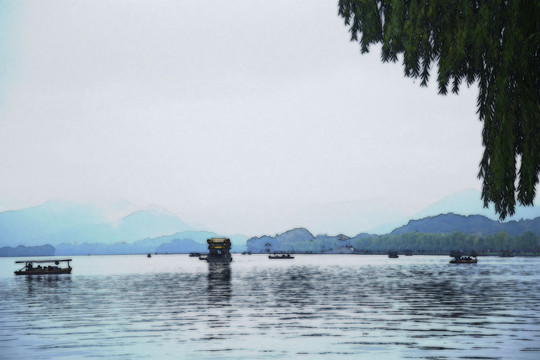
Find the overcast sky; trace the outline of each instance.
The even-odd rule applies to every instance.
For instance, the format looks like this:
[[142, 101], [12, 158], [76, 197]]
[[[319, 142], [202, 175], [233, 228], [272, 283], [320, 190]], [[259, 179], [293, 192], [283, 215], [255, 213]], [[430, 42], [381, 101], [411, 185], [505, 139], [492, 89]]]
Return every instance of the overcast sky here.
[[427, 89], [404, 76], [401, 64], [381, 64], [379, 49], [373, 47], [369, 54], [361, 55], [358, 44], [349, 42], [350, 34], [337, 13], [337, 0], [115, 1], [0, 1], [0, 197], [5, 206], [27, 206], [58, 198], [80, 201], [105, 201], [128, 200], [139, 206], [159, 205], [179, 215], [182, 219], [219, 231], [252, 235], [281, 231], [302, 221], [293, 217], [305, 208], [345, 202], [372, 204], [376, 200], [402, 212], [415, 212], [447, 195], [466, 189], [481, 189], [477, 174], [482, 151], [481, 136], [482, 125], [476, 114], [476, 88], [463, 88], [460, 95], [438, 96], [434, 80]]

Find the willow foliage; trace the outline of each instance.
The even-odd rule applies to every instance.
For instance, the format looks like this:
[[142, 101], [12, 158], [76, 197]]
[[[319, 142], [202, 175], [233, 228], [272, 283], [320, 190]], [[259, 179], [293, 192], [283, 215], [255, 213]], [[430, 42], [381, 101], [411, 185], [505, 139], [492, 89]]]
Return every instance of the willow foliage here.
[[446, 95], [449, 89], [457, 94], [460, 86], [464, 81], [468, 86], [478, 81], [479, 89], [477, 103], [479, 118], [484, 124], [482, 136], [484, 148], [478, 177], [483, 179], [482, 197], [486, 206], [493, 201], [495, 209], [502, 219], [514, 213], [516, 201], [524, 205], [533, 205], [540, 168], [540, 0], [509, 1], [461, 0], [339, 0], [339, 14], [350, 28], [351, 40], [360, 43], [362, 53], [369, 52], [369, 44], [382, 43], [382, 62], [396, 62], [401, 53], [406, 77], [421, 78], [421, 86], [427, 85], [432, 67], [435, 63], [438, 68], [437, 80], [440, 94]]

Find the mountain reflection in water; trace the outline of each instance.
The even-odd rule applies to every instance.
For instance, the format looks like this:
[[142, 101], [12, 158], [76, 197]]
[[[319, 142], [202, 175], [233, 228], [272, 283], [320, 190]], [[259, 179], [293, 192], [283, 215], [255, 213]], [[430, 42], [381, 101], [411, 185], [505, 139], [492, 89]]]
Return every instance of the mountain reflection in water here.
[[[266, 256], [236, 256], [232, 264], [210, 264], [182, 255], [157, 256], [151, 258], [132, 256], [108, 256], [74, 257], [74, 274], [30, 277], [12, 276], [13, 272], [0, 275], [0, 359], [94, 358], [101, 357], [121, 359], [174, 358], [207, 359], [286, 359], [301, 356], [311, 359], [348, 358], [352, 359], [393, 358], [438, 359], [540, 359], [540, 284], [538, 280], [539, 258], [481, 258], [478, 265], [449, 265], [447, 257], [416, 256], [389, 260], [386, 256], [325, 255], [297, 255], [294, 260], [268, 260]], [[10, 269], [14, 259], [0, 259], [0, 269]]]

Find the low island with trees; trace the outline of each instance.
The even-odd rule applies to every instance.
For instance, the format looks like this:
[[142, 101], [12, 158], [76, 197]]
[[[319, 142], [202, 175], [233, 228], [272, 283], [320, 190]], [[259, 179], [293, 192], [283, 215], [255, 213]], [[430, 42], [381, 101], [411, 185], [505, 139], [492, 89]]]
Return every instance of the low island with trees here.
[[504, 252], [510, 252], [516, 255], [540, 255], [540, 218], [502, 223], [479, 215], [465, 216], [453, 214], [443, 214], [438, 216], [417, 220], [412, 220], [406, 225], [396, 229], [389, 234], [379, 235], [363, 233], [350, 237], [343, 235], [314, 235], [304, 228], [298, 228], [273, 236], [254, 237], [247, 240], [247, 250], [253, 253], [336, 253], [384, 254], [389, 251], [408, 252], [414, 254], [449, 254], [454, 251], [473, 252], [484, 255], [499, 255]]

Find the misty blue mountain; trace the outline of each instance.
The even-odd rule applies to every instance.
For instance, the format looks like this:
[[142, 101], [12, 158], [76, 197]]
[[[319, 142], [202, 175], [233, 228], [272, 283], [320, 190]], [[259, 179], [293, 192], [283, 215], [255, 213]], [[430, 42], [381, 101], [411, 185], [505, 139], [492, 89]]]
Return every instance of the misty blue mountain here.
[[[188, 225], [175, 216], [163, 210], [154, 208], [135, 211], [121, 218], [112, 220], [107, 218], [102, 210], [95, 206], [62, 201], [50, 201], [38, 206], [19, 210], [0, 212], [0, 245], [5, 245], [3, 252], [4, 256], [64, 255], [113, 254], [167, 253], [205, 252], [207, 248], [206, 240], [211, 237], [227, 236], [206, 231], [192, 231]], [[247, 237], [242, 235], [230, 236], [233, 251], [244, 251]], [[48, 243], [47, 252], [40, 247]]]
[[[410, 218], [415, 219], [419, 219], [442, 214], [451, 213], [463, 215], [482, 215], [492, 220], [499, 221], [499, 216], [495, 212], [492, 203], [485, 209], [481, 195], [481, 191], [470, 189], [458, 192], [445, 197], [425, 208]], [[505, 221], [517, 221], [521, 219], [533, 219], [540, 216], [540, 208], [536, 206], [523, 206], [518, 203], [515, 209], [515, 214], [506, 218]]]
[[55, 255], [55, 249], [52, 245], [32, 246], [28, 247], [20, 245], [16, 247], [10, 247], [8, 246], [0, 248], [0, 257], [20, 257], [43, 256], [51, 256]]
[[131, 242], [151, 237], [155, 237], [190, 230], [189, 226], [173, 215], [156, 209], [136, 211], [120, 219], [111, 221], [105, 218], [97, 208], [90, 205], [85, 205], [61, 201], [50, 201], [42, 205], [30, 208], [13, 211], [0, 212], [0, 245], [20, 245], [33, 246], [47, 244], [56, 245], [62, 243], [98, 243], [110, 244], [118, 242]]
[[175, 239], [170, 242], [161, 244], [155, 251], [160, 254], [188, 253], [195, 252], [204, 253], [208, 252], [208, 247], [206, 243], [202, 243], [196, 242], [190, 239]]
[[[395, 229], [405, 225], [412, 219], [422, 219], [435, 216], [442, 214], [452, 213], [462, 215], [482, 215], [492, 220], [498, 221], [499, 217], [495, 212], [492, 204], [487, 208], [485, 208], [483, 202], [480, 191], [472, 189], [457, 192], [443, 198], [426, 207], [418, 212], [404, 216], [395, 216], [392, 221], [383, 223], [370, 228], [368, 232], [376, 234], [386, 234], [391, 232]], [[517, 221], [523, 219], [533, 219], [540, 216], [540, 207], [536, 206], [530, 207], [517, 204], [514, 215], [507, 217], [505, 221]], [[383, 212], [389, 210], [382, 208]]]
[[[212, 237], [219, 237], [223, 235], [204, 231], [187, 231], [169, 235], [152, 238], [148, 238], [136, 241], [132, 243], [120, 242], [111, 244], [103, 243], [83, 243], [79, 244], [67, 243], [63, 243], [56, 246], [56, 255], [94, 255], [113, 254], [117, 255], [126, 254], [140, 254], [151, 253], [168, 254], [198, 252], [206, 252], [208, 248], [206, 240]], [[238, 252], [245, 251], [245, 244], [247, 237], [241, 236], [231, 236], [232, 250]]]

